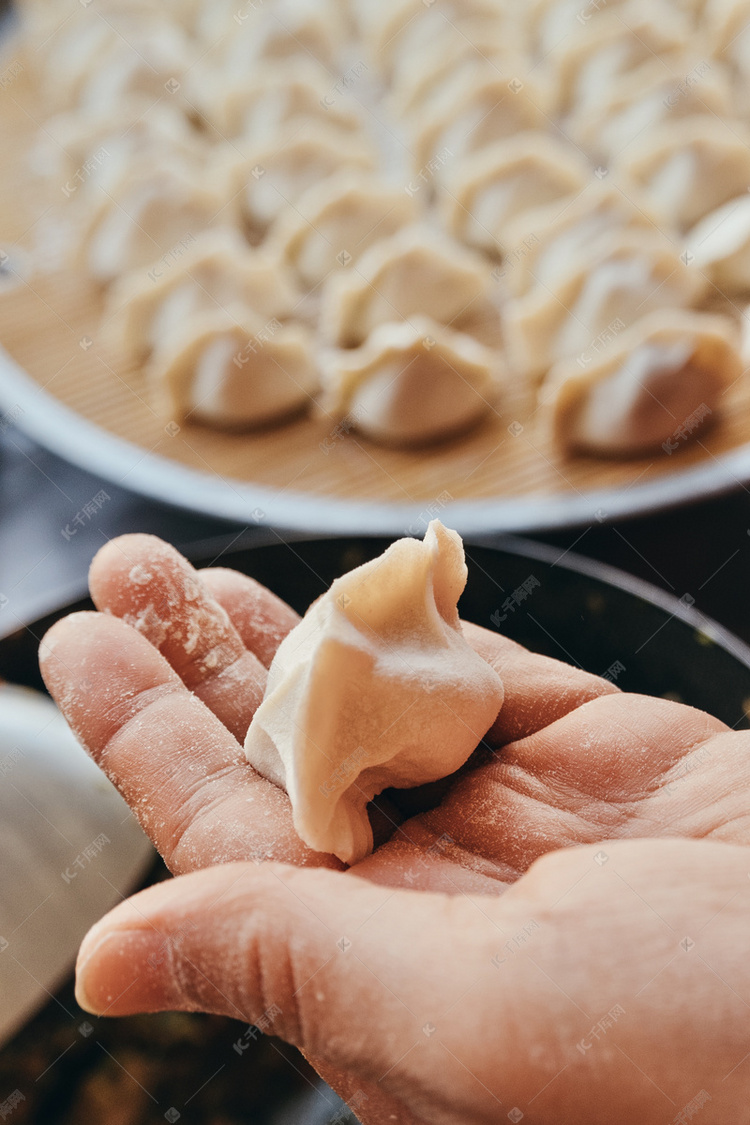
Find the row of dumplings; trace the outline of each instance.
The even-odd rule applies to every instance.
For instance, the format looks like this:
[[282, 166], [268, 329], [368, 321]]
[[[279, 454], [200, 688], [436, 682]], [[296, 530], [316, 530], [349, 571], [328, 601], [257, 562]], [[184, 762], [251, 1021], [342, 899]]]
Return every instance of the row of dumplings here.
[[211, 113], [215, 106], [220, 114], [224, 102], [240, 95], [244, 84], [250, 85], [257, 66], [282, 64], [302, 58], [319, 63], [326, 74], [336, 73], [341, 48], [348, 38], [341, 5], [334, 0], [235, 0], [210, 4], [196, 4], [174, 0], [155, 7], [144, 0], [97, 0], [95, 10], [87, 3], [72, 11], [56, 2], [24, 4], [24, 47], [29, 65], [35, 75], [41, 99], [50, 112], [66, 109], [100, 112], [120, 109], [123, 101], [137, 95], [157, 100], [167, 91], [189, 114]]
[[415, 0], [309, 3], [167, 4], [155, 19], [138, 1], [107, 3], [105, 20], [80, 13], [72, 23], [87, 32], [71, 52], [68, 28], [50, 35], [53, 5], [35, 4], [29, 38], [46, 72], [62, 63], [57, 104], [71, 107], [50, 117], [34, 156], [37, 167], [70, 190], [71, 234], [79, 264], [109, 289], [103, 330], [134, 363], [146, 363], [150, 382], [168, 414], [225, 426], [264, 423], [317, 403], [333, 420], [345, 416], [373, 438], [409, 444], [461, 430], [495, 407], [510, 377], [537, 393], [539, 413], [565, 447], [622, 454], [660, 443], [700, 404], [711, 410], [741, 371], [734, 323], [726, 316], [695, 311], [720, 291], [732, 298], [750, 287], [750, 147], [742, 117], [731, 117], [738, 64], [716, 55], [687, 72], [689, 31], [712, 11], [716, 45], [742, 4], [684, 4], [665, 12], [656, 4], [539, 2], [520, 9], [496, 0], [431, 5]]
[[[166, 82], [185, 109], [215, 123], [222, 136], [231, 135], [242, 115], [245, 96], [252, 99], [256, 68], [305, 60], [318, 63], [328, 80], [324, 94], [333, 87], [350, 40], [351, 16], [368, 61], [385, 79], [394, 116], [421, 116], [414, 162], [421, 168], [445, 109], [455, 124], [476, 97], [476, 82], [495, 81], [503, 115], [518, 128], [545, 128], [549, 122], [559, 123], [577, 145], [617, 156], [628, 136], [662, 121], [698, 111], [726, 115], [746, 108], [748, 0], [709, 0], [703, 5], [677, 5], [660, 0], [538, 0], [522, 6], [481, 0], [434, 5], [418, 0], [391, 0], [375, 5], [339, 0], [224, 0], [212, 5], [173, 1], [155, 11], [142, 0], [99, 0], [95, 14], [86, 5], [74, 16], [57, 4], [27, 3], [27, 44], [42, 95], [50, 108], [116, 109], [131, 95], [162, 96]], [[494, 122], [481, 121], [479, 134], [498, 139]], [[695, 55], [696, 30], [701, 32], [702, 53]]]
[[[698, 407], [710, 415], [742, 371], [737, 328], [731, 317], [696, 310], [721, 292], [729, 301], [750, 287], [745, 216], [749, 215], [750, 133], [742, 120], [708, 112], [731, 113], [730, 82], [721, 62], [688, 67], [687, 44], [698, 13], [635, 3], [604, 5], [531, 4], [516, 20], [510, 55], [503, 23], [482, 2], [445, 11], [397, 0], [387, 6], [363, 10], [360, 18], [418, 161], [434, 172], [429, 184], [447, 229], [499, 264], [508, 297], [504, 310], [505, 355], [511, 372], [537, 388], [539, 415], [551, 421], [559, 441], [567, 448], [623, 455], [663, 444]], [[518, 78], [522, 46], [543, 59]], [[422, 47], [428, 63], [415, 81], [413, 61]]]
[[[709, 0], [699, 19], [699, 5], [681, 7], [661, 0], [561, 0], [513, 6], [470, 0], [465, 4], [424, 5], [420, 0], [389, 0], [383, 5], [362, 6], [358, 26], [372, 62], [389, 88], [388, 102], [395, 116], [404, 119], [414, 139], [414, 161], [419, 168], [435, 150], [446, 145], [457, 159], [489, 142], [525, 129], [559, 131], [589, 158], [612, 161], [648, 129], [696, 112], [728, 117], [747, 110], [745, 29], [750, 13], [747, 0]], [[709, 35], [704, 35], [703, 19], [711, 25]]]
[[[169, 415], [230, 427], [267, 423], [319, 402], [318, 408], [332, 418], [352, 417], [360, 430], [379, 440], [412, 443], [464, 428], [489, 408], [503, 379], [491, 273], [472, 253], [424, 224], [410, 223], [392, 235], [378, 240], [359, 258], [357, 271], [340, 270], [327, 280], [313, 313], [301, 288], [299, 267], [318, 273], [326, 261], [327, 240], [319, 228], [314, 236], [322, 245], [303, 247], [292, 238], [285, 242], [286, 258], [250, 246], [231, 228], [204, 232], [188, 245], [169, 268], [132, 271], [109, 292], [104, 326], [115, 350], [137, 364], [144, 364], [154, 394]], [[340, 184], [354, 208], [364, 210], [374, 197], [373, 189], [352, 180]]]
[[[320, 63], [305, 57], [258, 65], [237, 97], [236, 85], [217, 96], [218, 85], [204, 97], [198, 128], [172, 103], [133, 96], [125, 130], [116, 115], [77, 110], [53, 117], [47, 126], [35, 163], [74, 184], [77, 163], [88, 170], [74, 197], [79, 217], [76, 236], [79, 263], [108, 289], [103, 328], [116, 351], [145, 366], [154, 394], [169, 415], [231, 427], [269, 422], [310, 406], [315, 395], [333, 420], [350, 413], [361, 430], [384, 441], [422, 442], [465, 427], [491, 408], [502, 380], [498, 310], [487, 264], [430, 224], [423, 200], [379, 174], [378, 152], [350, 103], [322, 95], [330, 86]], [[62, 168], [51, 159], [55, 150], [64, 152]], [[157, 241], [170, 249], [154, 260]], [[232, 143], [216, 142], [217, 131]]]

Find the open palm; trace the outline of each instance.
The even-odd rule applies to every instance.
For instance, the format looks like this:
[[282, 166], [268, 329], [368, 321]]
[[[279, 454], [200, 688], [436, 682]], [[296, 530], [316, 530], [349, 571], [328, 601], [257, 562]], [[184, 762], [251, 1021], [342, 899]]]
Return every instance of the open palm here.
[[[92, 564], [91, 591], [100, 613], [76, 615], [56, 625], [41, 646], [44, 678], [75, 732], [126, 797], [173, 872], [186, 877], [143, 893], [105, 919], [84, 942], [79, 976], [84, 1003], [111, 1014], [168, 1007], [203, 1008], [262, 1022], [304, 1050], [365, 1122], [464, 1122], [526, 1119], [560, 1124], [612, 1103], [601, 1120], [663, 1121], [687, 1104], [700, 1073], [711, 1086], [712, 1051], [670, 1054], [655, 1076], [650, 1036], [679, 1035], [682, 1026], [664, 999], [624, 1003], [631, 986], [667, 973], [686, 929], [697, 930], [695, 911], [721, 914], [721, 925], [747, 925], [748, 913], [735, 922], [734, 909], [750, 906], [744, 848], [750, 832], [750, 739], [705, 714], [672, 702], [622, 694], [612, 684], [526, 650], [506, 639], [467, 623], [466, 637], [504, 679], [506, 701], [482, 748], [460, 773], [443, 785], [392, 795], [372, 813], [378, 847], [346, 875], [335, 858], [310, 851], [295, 834], [287, 795], [251, 770], [240, 745], [264, 689], [266, 670], [280, 641], [298, 620], [294, 612], [249, 578], [223, 568], [196, 573], [172, 548], [148, 536], [126, 536], [108, 545]], [[645, 942], [649, 958], [637, 968], [618, 963], [619, 982], [612, 975], [612, 935], [624, 919], [630, 932], [619, 940]], [[713, 992], [696, 1000], [726, 1027], [726, 1006], [750, 1001], [750, 979], [746, 997], [735, 980], [721, 1006]], [[710, 1095], [721, 1121], [736, 1085], [721, 1074], [722, 1088]], [[679, 884], [706, 869], [705, 887], [689, 899]], [[742, 867], [742, 892], [731, 897], [720, 871], [734, 888], [735, 867]], [[607, 1013], [609, 1026], [591, 1039], [590, 1030]]]

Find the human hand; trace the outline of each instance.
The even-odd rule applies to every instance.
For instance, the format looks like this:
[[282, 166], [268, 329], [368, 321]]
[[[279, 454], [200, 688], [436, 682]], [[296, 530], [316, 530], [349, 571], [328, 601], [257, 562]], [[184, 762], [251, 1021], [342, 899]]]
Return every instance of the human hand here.
[[[717, 931], [721, 956], [744, 905], [745, 851], [719, 844], [639, 840], [555, 853], [524, 874], [535, 860], [564, 845], [660, 834], [746, 842], [747, 735], [729, 733], [719, 721], [674, 703], [622, 695], [608, 684], [468, 625], [467, 636], [505, 679], [506, 703], [486, 742], [494, 749], [451, 782], [438, 807], [408, 820], [352, 873], [296, 870], [286, 865], [341, 868], [337, 860], [311, 852], [295, 837], [287, 797], [249, 768], [238, 743], [262, 694], [265, 664], [297, 617], [249, 580], [223, 569], [196, 576], [173, 551], [150, 537], [128, 536], [104, 548], [91, 568], [94, 601], [115, 616], [80, 615], [57, 624], [42, 644], [45, 679], [78, 735], [128, 799], [174, 872], [195, 873], [137, 895], [96, 927], [82, 948], [78, 983], [84, 1003], [112, 1014], [163, 1008], [204, 1008], [256, 1021], [273, 1009], [272, 1030], [304, 1049], [365, 1121], [497, 1121], [519, 1106], [529, 1120], [561, 1123], [601, 1112], [608, 1121], [668, 1119], [704, 1085], [714, 1099], [703, 1112], [737, 1113], [740, 1067], [722, 1083], [737, 1039], [736, 996], [715, 978], [685, 985], [724, 1054], [686, 1049], [684, 1016], [675, 1019], [673, 962], [687, 933]], [[600, 1042], [584, 1037], [616, 1003], [625, 1013]], [[731, 984], [745, 997], [736, 962], [731, 964]], [[738, 906], [708, 920], [734, 894]], [[688, 871], [692, 882], [689, 902], [682, 886]], [[137, 622], [146, 639], [122, 619]]]

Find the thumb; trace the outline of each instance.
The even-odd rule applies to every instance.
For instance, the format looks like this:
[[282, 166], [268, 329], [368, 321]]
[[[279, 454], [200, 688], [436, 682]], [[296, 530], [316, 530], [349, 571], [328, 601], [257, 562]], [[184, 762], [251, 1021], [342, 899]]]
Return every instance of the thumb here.
[[[343, 873], [300, 869], [270, 862], [259, 865], [230, 864], [185, 875], [150, 888], [117, 907], [90, 931], [79, 950], [77, 992], [81, 1007], [108, 1016], [171, 1009], [210, 1011], [231, 1016], [282, 1038], [335, 1070], [357, 1074], [364, 1083], [380, 1083], [383, 1093], [410, 1088], [417, 1073], [420, 1087], [454, 1105], [457, 1098], [474, 1108], [477, 1095], [498, 1103], [462, 1065], [446, 1065], [456, 1053], [466, 1054], [455, 1010], [488, 969], [501, 933], [488, 917], [501, 906], [500, 899], [485, 898], [480, 911], [468, 898], [398, 890]], [[255, 1029], [247, 1028], [234, 1045], [240, 1054], [251, 1045]]]
[[[356, 1090], [374, 1089], [406, 1107], [410, 1117], [391, 1111], [390, 1120], [448, 1125], [529, 1119], [540, 1125], [599, 1120], [615, 1125], [658, 1125], [674, 1106], [694, 1109], [697, 1095], [711, 1099], [706, 1125], [746, 1119], [747, 1015], [750, 979], [745, 950], [750, 899], [747, 847], [676, 839], [615, 841], [553, 852], [538, 861], [502, 896], [443, 895], [372, 884], [353, 874], [275, 864], [233, 864], [196, 872], [151, 888], [115, 909], [84, 939], [79, 962], [79, 1000], [89, 1010], [112, 1015], [163, 1009], [199, 1009], [233, 1015], [287, 1040], [332, 1071], [360, 1078]], [[251, 1028], [236, 1043], [251, 1046]]]

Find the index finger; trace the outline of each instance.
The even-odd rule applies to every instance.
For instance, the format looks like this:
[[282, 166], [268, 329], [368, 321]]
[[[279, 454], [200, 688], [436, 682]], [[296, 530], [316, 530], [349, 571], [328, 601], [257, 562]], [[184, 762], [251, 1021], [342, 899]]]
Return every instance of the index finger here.
[[40, 665], [46, 684], [82, 744], [121, 792], [172, 871], [182, 873], [212, 864], [272, 857], [299, 865], [342, 867], [333, 857], [310, 850], [297, 835], [287, 794], [252, 769], [236, 739], [204, 703], [187, 688], [159, 651], [128, 623], [103, 613], [75, 613], [55, 623], [40, 645]]

